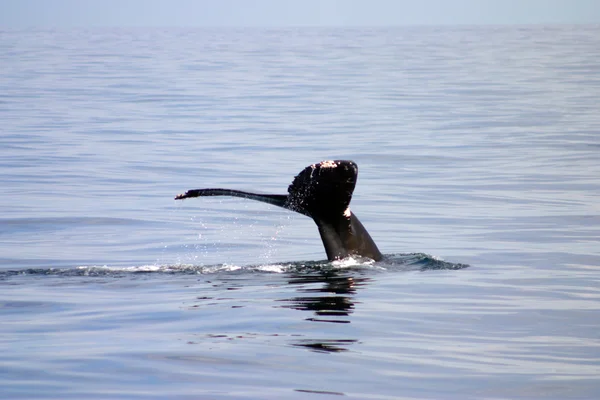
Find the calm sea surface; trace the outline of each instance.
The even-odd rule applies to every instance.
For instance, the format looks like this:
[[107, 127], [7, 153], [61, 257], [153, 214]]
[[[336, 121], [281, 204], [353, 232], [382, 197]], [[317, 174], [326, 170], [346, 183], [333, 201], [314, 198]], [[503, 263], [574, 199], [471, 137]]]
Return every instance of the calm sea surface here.
[[[600, 27], [588, 26], [497, 27], [364, 29], [129, 29], [0, 31], [0, 399], [304, 399], [598, 399], [600, 391]], [[348, 260], [328, 264], [314, 221], [275, 207], [238, 198], [202, 198], [176, 202], [172, 197], [188, 189], [216, 187], [284, 194], [294, 175], [308, 165], [326, 159], [352, 159], [361, 169], [352, 207], [387, 258], [377, 263]]]

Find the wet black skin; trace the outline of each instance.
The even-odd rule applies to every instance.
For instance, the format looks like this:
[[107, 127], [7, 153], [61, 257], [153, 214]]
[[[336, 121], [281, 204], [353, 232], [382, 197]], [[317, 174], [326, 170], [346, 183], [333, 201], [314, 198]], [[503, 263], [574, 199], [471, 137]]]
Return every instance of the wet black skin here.
[[195, 189], [176, 196], [175, 200], [205, 196], [230, 196], [246, 198], [271, 204], [309, 216], [314, 220], [318, 228], [328, 259], [332, 261], [350, 256], [357, 256], [366, 257], [377, 261], [382, 259], [382, 255], [367, 231], [354, 213], [350, 212], [349, 206], [356, 183], [358, 171], [357, 165], [353, 161], [339, 160], [325, 161], [307, 167], [296, 176], [289, 187], [287, 195], [281, 195], [259, 194], [229, 189]]

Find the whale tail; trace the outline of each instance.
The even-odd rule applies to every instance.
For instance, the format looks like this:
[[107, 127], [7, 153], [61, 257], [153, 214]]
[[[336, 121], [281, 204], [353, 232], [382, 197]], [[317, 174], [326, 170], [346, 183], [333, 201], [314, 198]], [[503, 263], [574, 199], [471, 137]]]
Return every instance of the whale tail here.
[[311, 217], [317, 225], [327, 256], [330, 261], [354, 255], [380, 260], [382, 255], [367, 231], [358, 219], [350, 210], [349, 206], [356, 183], [358, 171], [357, 165], [353, 161], [339, 160], [333, 160], [310, 165], [299, 173], [288, 188], [288, 195], [280, 195], [260, 194], [228, 189], [197, 189], [188, 191], [175, 197], [175, 199], [182, 199], [203, 196], [233, 196], [251, 199], [279, 206]]
[[308, 166], [298, 174], [288, 188], [287, 208], [314, 218], [329, 219], [335, 216], [342, 216], [349, 206], [357, 179], [358, 169], [355, 163], [351, 161], [326, 161]]

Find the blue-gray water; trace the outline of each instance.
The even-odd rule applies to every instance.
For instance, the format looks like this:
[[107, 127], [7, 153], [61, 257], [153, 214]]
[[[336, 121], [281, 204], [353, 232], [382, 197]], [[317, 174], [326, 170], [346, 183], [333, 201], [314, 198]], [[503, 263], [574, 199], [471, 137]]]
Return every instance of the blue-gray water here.
[[[593, 26], [537, 26], [533, 27], [239, 30], [116, 29], [59, 31], [1, 31], [0, 40], [0, 399], [321, 399], [345, 397], [364, 399], [596, 399], [600, 390], [600, 30]], [[352, 159], [360, 171], [352, 207], [388, 259], [377, 263], [327, 262], [316, 227], [309, 218], [261, 203], [231, 198], [202, 198], [176, 202], [173, 196], [191, 188], [218, 187], [284, 194], [294, 175], [309, 164], [326, 159]]]

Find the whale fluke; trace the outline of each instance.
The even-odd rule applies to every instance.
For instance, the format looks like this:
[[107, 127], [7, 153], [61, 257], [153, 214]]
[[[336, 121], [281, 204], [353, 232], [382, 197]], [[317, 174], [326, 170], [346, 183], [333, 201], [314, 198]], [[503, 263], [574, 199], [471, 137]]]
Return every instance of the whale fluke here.
[[317, 225], [327, 256], [330, 261], [347, 257], [353, 255], [370, 258], [376, 261], [381, 259], [382, 255], [374, 242], [355, 214], [351, 212], [349, 206], [357, 179], [358, 168], [354, 161], [340, 160], [322, 162], [308, 166], [298, 174], [288, 188], [288, 195], [266, 194], [259, 194], [229, 189], [195, 189], [176, 196], [175, 200], [205, 196], [229, 196], [240, 197], [272, 204], [311, 217]]

